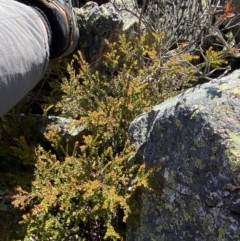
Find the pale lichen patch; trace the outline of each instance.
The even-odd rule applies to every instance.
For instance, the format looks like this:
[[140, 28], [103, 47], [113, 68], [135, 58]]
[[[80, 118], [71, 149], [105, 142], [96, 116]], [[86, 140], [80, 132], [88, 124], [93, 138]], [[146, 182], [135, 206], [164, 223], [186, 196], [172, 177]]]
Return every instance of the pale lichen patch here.
[[225, 84], [220, 85], [217, 90], [217, 92], [221, 92], [225, 90], [227, 90], [231, 87], [229, 85], [225, 83]]
[[240, 168], [240, 135], [235, 133], [229, 133], [230, 139], [230, 145], [228, 149], [228, 151], [229, 163], [232, 170], [235, 171]]
[[175, 118], [174, 121], [176, 126], [181, 130], [183, 126], [183, 125], [179, 119]]
[[237, 87], [233, 89], [232, 92], [232, 93], [236, 94], [240, 94], [240, 87]]
[[206, 230], [212, 230], [214, 222], [214, 220], [211, 214], [207, 214], [203, 221], [203, 224]]
[[217, 151], [218, 149], [218, 146], [214, 146], [214, 148], [213, 146], [211, 150], [214, 155]]
[[218, 240], [220, 241], [225, 240], [226, 231], [225, 230], [223, 227], [219, 227], [218, 230]]

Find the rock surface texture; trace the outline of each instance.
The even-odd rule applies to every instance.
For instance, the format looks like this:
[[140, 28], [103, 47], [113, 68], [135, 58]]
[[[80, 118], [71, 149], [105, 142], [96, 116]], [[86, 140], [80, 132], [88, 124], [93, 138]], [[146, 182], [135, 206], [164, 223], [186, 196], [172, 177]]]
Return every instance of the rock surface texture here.
[[147, 241], [151, 240], [164, 241], [188, 240], [204, 241], [209, 240], [213, 241], [240, 240], [240, 121], [240, 70], [220, 79], [213, 83], [209, 83], [197, 86], [153, 108], [153, 110], [136, 118], [129, 130], [132, 141], [136, 143], [137, 153], [135, 157], [137, 162], [145, 163], [148, 169], [159, 163], [164, 165], [156, 171], [156, 175], [163, 177], [165, 181], [157, 183], [162, 190], [161, 195], [149, 190], [144, 190], [141, 195], [142, 208], [141, 206], [140, 224], [139, 228], [128, 226], [128, 241]]
[[128, 9], [134, 12], [135, 6], [134, 2], [130, 0], [118, 0], [114, 4], [110, 2], [100, 6], [95, 2], [90, 1], [85, 4], [82, 8], [76, 8], [76, 12], [78, 19], [80, 35], [79, 44], [81, 51], [88, 62], [91, 63], [96, 62], [101, 59], [104, 55], [105, 39], [112, 41], [117, 33], [129, 32], [135, 28], [138, 21], [136, 17], [131, 13], [125, 10]]

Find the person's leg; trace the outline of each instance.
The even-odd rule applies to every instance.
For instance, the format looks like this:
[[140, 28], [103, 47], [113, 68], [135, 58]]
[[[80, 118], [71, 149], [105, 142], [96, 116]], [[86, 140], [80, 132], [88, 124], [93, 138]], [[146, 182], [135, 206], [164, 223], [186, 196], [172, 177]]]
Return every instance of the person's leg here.
[[30, 7], [13, 0], [0, 0], [0, 118], [8, 111], [30, 91], [41, 79], [45, 73], [49, 62], [49, 53], [48, 38], [46, 29], [37, 12]]

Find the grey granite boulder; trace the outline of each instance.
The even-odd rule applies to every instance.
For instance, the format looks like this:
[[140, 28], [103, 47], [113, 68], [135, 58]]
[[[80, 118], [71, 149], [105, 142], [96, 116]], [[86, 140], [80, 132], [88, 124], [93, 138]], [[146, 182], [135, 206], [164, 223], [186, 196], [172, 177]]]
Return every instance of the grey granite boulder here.
[[117, 33], [129, 32], [135, 28], [138, 20], [132, 13], [126, 10], [126, 8], [134, 12], [136, 7], [134, 1], [130, 0], [121, 0], [107, 3], [100, 6], [95, 2], [88, 2], [81, 8], [75, 8], [78, 19], [80, 35], [79, 44], [81, 50], [84, 56], [89, 63], [92, 63], [96, 61], [101, 59], [104, 55], [105, 51], [105, 39], [113, 41]]
[[140, 219], [140, 227], [128, 226], [128, 241], [147, 241], [151, 240], [162, 241], [174, 241], [178, 240], [191, 241], [233, 241], [240, 241], [240, 134], [240, 70], [220, 79], [213, 83], [207, 83], [188, 90], [184, 93], [157, 106], [151, 111], [136, 118], [131, 125], [129, 132], [132, 141], [136, 143], [137, 153], [135, 157], [135, 162], [144, 163], [148, 169], [154, 167], [157, 163], [162, 163], [162, 167], [157, 170], [155, 175], [163, 178], [164, 181], [154, 183], [162, 190], [161, 194], [148, 190], [142, 191], [141, 198], [142, 206], [137, 208], [141, 210]]
[[112, 38], [112, 35], [121, 30], [122, 20], [119, 15], [114, 8], [107, 9], [104, 5], [100, 6], [94, 2], [87, 2], [82, 8], [76, 9], [76, 14], [77, 12], [79, 26], [80, 36], [79, 45], [82, 52], [87, 61], [91, 63], [100, 57], [104, 43], [104, 39]]

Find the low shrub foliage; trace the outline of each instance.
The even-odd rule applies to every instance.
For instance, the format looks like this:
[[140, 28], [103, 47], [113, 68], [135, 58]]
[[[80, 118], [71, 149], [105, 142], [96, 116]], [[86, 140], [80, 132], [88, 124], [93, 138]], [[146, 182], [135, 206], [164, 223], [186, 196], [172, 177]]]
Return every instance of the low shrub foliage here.
[[[192, 63], [199, 58], [186, 53], [181, 45], [166, 54], [161, 52], [163, 33], [153, 33], [150, 42], [147, 33], [129, 42], [125, 34], [118, 35], [113, 43], [106, 41], [106, 54], [94, 64], [87, 63], [79, 50], [70, 63], [58, 70], [52, 79], [51, 70], [47, 78], [52, 89], [51, 94], [46, 97], [42, 107], [44, 114], [40, 117], [31, 113], [26, 107], [32, 101], [29, 95], [0, 121], [1, 183], [7, 190], [2, 197], [2, 201], [10, 203], [15, 207], [14, 222], [8, 219], [2, 228], [5, 240], [104, 240], [124, 240], [126, 232], [126, 222], [132, 222], [139, 225], [139, 213], [141, 209], [141, 201], [137, 200], [139, 189], [146, 188], [156, 192], [161, 192], [160, 188], [162, 180], [152, 181], [153, 174], [156, 169], [146, 170], [145, 166], [133, 162], [134, 146], [128, 139], [128, 129], [131, 122], [136, 116], [189, 87], [196, 81], [196, 74], [199, 70]], [[50, 114], [75, 119], [71, 125], [83, 124], [89, 132], [71, 148], [68, 140], [62, 141], [62, 137], [55, 125], [42, 131], [44, 118]], [[213, 55], [211, 65], [222, 64], [219, 60], [214, 61], [215, 53], [211, 48], [207, 55]], [[65, 70], [65, 77], [61, 77]]]

